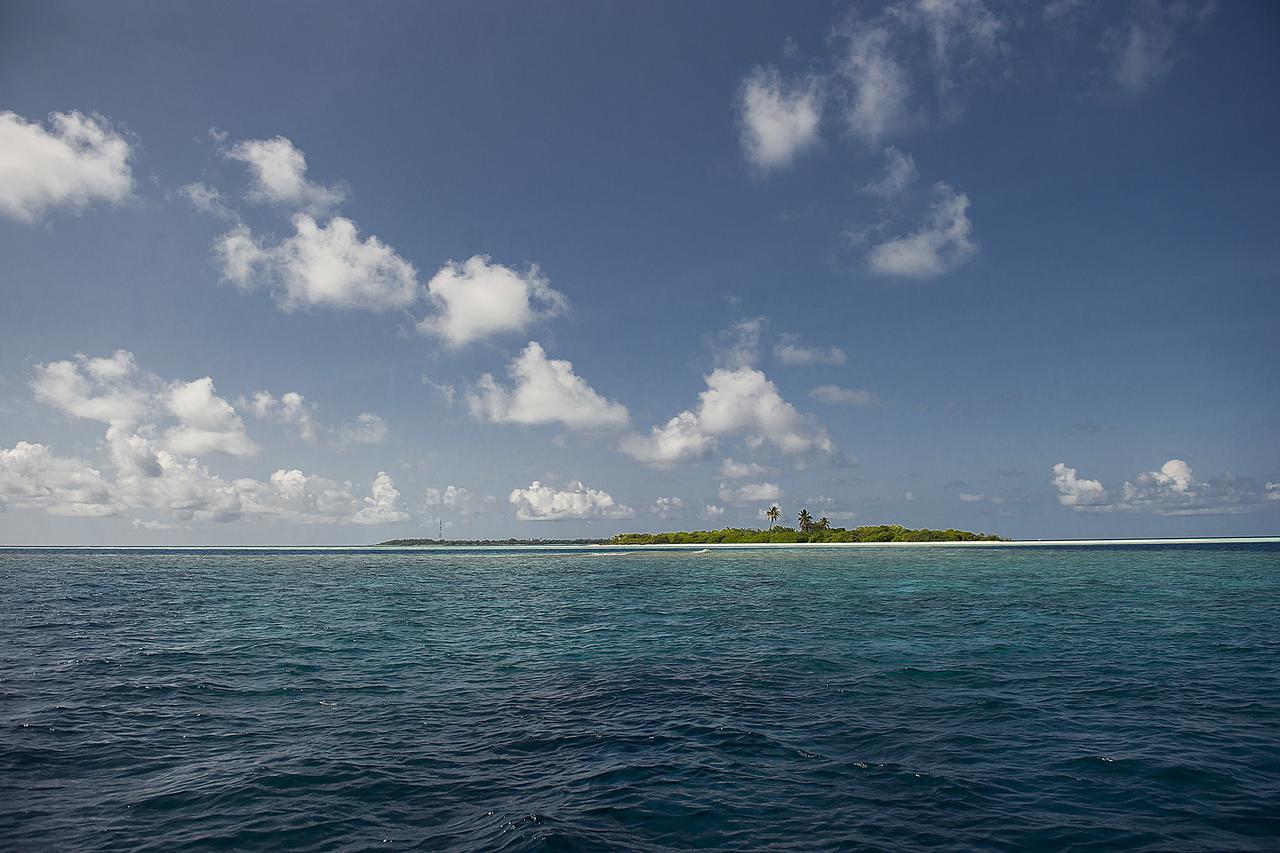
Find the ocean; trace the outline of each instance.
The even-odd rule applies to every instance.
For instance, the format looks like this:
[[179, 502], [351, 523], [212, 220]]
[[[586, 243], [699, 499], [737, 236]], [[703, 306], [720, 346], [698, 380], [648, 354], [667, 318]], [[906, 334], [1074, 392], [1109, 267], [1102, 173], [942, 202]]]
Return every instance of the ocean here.
[[0, 848], [8, 850], [725, 849], [1280, 850], [1280, 544], [1188, 544], [1058, 547], [876, 547], [634, 552], [551, 550], [0, 550]]

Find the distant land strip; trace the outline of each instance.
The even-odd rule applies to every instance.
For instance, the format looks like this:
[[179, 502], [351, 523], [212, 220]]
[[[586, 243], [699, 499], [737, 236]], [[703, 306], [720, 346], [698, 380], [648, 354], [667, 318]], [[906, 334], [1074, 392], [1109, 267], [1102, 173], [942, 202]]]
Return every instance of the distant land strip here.
[[815, 528], [805, 531], [779, 526], [764, 530], [749, 528], [726, 528], [717, 530], [650, 533], [622, 533], [606, 539], [494, 539], [460, 540], [432, 539], [395, 539], [376, 543], [380, 546], [429, 546], [603, 545], [730, 544], [754, 544], [769, 543], [794, 544], [817, 543], [938, 542], [1009, 541], [1003, 537], [993, 534], [977, 533], [950, 528], [943, 530], [925, 528], [911, 529], [896, 525], [874, 525], [854, 528]]

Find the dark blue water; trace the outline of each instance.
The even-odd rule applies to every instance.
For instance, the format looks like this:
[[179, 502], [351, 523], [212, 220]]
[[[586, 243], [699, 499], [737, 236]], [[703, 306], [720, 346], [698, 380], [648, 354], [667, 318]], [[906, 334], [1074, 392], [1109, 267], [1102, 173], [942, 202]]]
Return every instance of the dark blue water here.
[[1277, 849], [1280, 845], [1280, 552], [1275, 545], [1000, 549], [879, 549], [607, 555], [450, 552], [0, 552], [0, 847], [8, 849], [663, 849], [676, 847], [920, 849]]

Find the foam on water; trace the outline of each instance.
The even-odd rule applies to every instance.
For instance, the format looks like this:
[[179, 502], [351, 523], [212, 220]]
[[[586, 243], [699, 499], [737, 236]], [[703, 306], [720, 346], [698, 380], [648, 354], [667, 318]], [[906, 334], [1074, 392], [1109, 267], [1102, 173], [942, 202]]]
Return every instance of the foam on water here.
[[1277, 849], [1280, 831], [1280, 545], [1252, 544], [951, 548], [721, 549], [694, 561], [687, 551], [598, 552], [588, 561], [571, 549], [465, 550], [0, 550], [0, 847], [7, 849], [359, 848], [378, 847], [557, 849], [778, 848]]

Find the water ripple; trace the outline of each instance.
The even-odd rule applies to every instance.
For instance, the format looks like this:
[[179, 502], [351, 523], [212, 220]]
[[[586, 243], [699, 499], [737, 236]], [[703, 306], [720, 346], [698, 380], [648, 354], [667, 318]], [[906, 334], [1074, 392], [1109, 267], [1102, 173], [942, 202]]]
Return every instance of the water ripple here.
[[621, 849], [992, 849], [1275, 850], [1280, 839], [1280, 551], [1274, 545], [1174, 547], [746, 552], [632, 554], [586, 560], [569, 553], [0, 552], [0, 842], [5, 849], [202, 850], [212, 848], [542, 850]]

